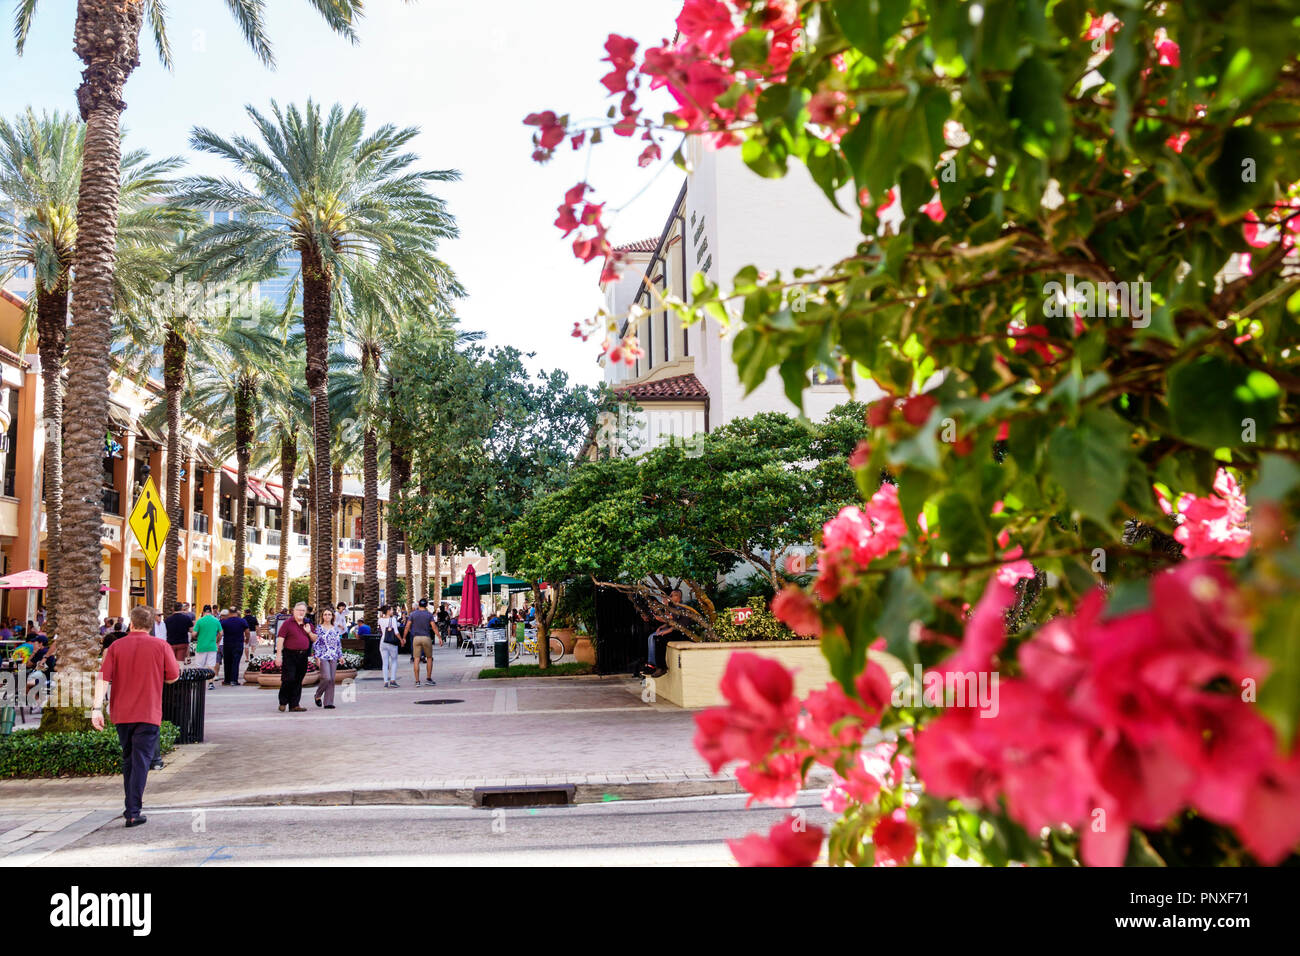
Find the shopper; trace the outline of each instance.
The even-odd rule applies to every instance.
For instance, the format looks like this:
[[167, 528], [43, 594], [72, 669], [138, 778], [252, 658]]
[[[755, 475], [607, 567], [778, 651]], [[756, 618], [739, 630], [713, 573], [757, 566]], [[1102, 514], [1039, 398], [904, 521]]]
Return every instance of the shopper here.
[[102, 708], [106, 683], [112, 687], [110, 710], [122, 751], [125, 803], [125, 827], [132, 828], [148, 822], [142, 811], [142, 800], [149, 770], [157, 752], [162, 715], [162, 685], [179, 680], [179, 666], [174, 656], [150, 634], [154, 610], [142, 605], [131, 609], [131, 629], [123, 638], [114, 642], [105, 653], [100, 672], [101, 681], [96, 682], [91, 720], [95, 730], [104, 730], [105, 723]]
[[[194, 667], [212, 670], [214, 678], [218, 661], [218, 638], [222, 631], [221, 623], [213, 613], [211, 606], [204, 606], [203, 614], [194, 624], [196, 645], [195, 650]], [[210, 682], [209, 689], [214, 689], [214, 684]]]
[[405, 644], [405, 639], [401, 634], [395, 608], [385, 606], [381, 611], [379, 620], [381, 657], [383, 665], [384, 688], [396, 688], [400, 686], [397, 681], [399, 651]]
[[415, 685], [421, 687], [420, 674], [420, 659], [422, 652], [426, 657], [426, 683], [432, 685], [437, 683], [432, 680], [433, 660], [433, 647], [432, 638], [433, 616], [427, 611], [428, 599], [421, 598], [417, 609], [411, 612], [408, 617], [404, 635], [412, 640], [412, 655]]
[[223, 610], [223, 616], [220, 622], [221, 634], [222, 657], [224, 665], [223, 686], [238, 686], [240, 666], [245, 646], [245, 637], [247, 626], [245, 618], [239, 615], [236, 609]]
[[300, 705], [302, 682], [305, 677], [311, 647], [315, 637], [312, 626], [307, 621], [307, 604], [300, 602], [293, 607], [293, 616], [283, 622], [275, 643], [275, 662], [281, 668], [281, 684], [279, 694], [279, 711], [302, 712], [307, 710]]
[[318, 685], [314, 698], [316, 706], [334, 710], [335, 676], [338, 662], [342, 654], [341, 638], [343, 634], [335, 624], [333, 612], [327, 607], [322, 610], [321, 621], [315, 628], [314, 651], [320, 674]]

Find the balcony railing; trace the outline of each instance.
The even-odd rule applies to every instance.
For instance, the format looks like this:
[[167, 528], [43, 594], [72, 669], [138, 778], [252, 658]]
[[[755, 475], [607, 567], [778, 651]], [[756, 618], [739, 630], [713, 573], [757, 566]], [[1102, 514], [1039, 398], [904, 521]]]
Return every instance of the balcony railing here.
[[208, 515], [203, 513], [195, 513], [192, 517], [192, 531], [208, 534], [210, 527], [210, 520]]
[[262, 539], [261, 532], [261, 528], [250, 526], [245, 528], [246, 540], [247, 543], [260, 544]]
[[102, 512], [108, 514], [121, 515], [121, 498], [120, 493], [113, 489], [105, 487], [102, 491]]
[[310, 536], [306, 534], [296, 534], [297, 544], [299, 547], [308, 548], [310, 547]]
[[222, 539], [234, 541], [236, 538], [236, 526], [234, 522], [222, 520]]
[[268, 530], [266, 534], [266, 544], [270, 547], [274, 547], [278, 548], [281, 544], [282, 537], [280, 530]]
[[338, 542], [338, 547], [340, 551], [361, 551], [364, 547], [364, 540], [359, 538], [340, 538]]

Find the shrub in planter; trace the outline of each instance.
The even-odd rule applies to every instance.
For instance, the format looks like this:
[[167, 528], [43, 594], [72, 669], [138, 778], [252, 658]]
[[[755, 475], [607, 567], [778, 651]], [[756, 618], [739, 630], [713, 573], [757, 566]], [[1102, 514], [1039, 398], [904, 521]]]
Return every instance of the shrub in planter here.
[[342, 655], [337, 664], [338, 670], [351, 670], [353, 671], [361, 669], [364, 660], [363, 655], [350, 651], [346, 651]]
[[727, 609], [719, 613], [715, 627], [719, 641], [728, 642], [767, 641], [785, 641], [805, 639], [793, 631], [775, 617], [767, 607], [767, 600], [760, 596], [750, 596], [746, 605], [753, 610], [747, 620], [740, 624], [732, 624], [732, 609]]
[[[38, 731], [25, 731], [0, 738], [0, 778], [21, 778], [108, 775], [122, 773], [121, 748], [115, 728], [109, 722], [104, 730], [66, 733], [42, 733]], [[166, 754], [173, 750], [179, 731], [173, 723], [163, 722], [161, 730], [161, 753]]]

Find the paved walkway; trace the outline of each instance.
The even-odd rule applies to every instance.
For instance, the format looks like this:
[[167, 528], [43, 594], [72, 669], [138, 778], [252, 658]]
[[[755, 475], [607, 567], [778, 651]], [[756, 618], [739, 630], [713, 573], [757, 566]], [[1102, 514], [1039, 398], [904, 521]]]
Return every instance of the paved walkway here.
[[[303, 692], [307, 714], [279, 713], [275, 691], [249, 686], [208, 691], [205, 743], [178, 747], [163, 770], [150, 775], [145, 807], [189, 807], [240, 804], [468, 804], [476, 787], [573, 784], [580, 803], [631, 797], [683, 796], [739, 791], [732, 775], [712, 775], [693, 747], [694, 715], [671, 704], [642, 701], [641, 681], [633, 678], [521, 678], [478, 681], [475, 675], [491, 660], [443, 647], [435, 648], [435, 686], [414, 687], [409, 658], [403, 657], [399, 689], [384, 689], [379, 672], [363, 672], [350, 689], [337, 688], [336, 711], [312, 707], [310, 687]], [[0, 805], [7, 810], [121, 810], [120, 777], [0, 781]]]

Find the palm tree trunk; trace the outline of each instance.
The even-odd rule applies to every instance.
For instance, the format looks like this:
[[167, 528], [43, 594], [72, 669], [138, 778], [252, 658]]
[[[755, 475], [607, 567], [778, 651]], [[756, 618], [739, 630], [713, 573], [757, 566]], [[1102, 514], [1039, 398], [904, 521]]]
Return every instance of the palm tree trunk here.
[[237, 613], [242, 614], [244, 605], [244, 583], [247, 542], [246, 536], [248, 504], [248, 467], [252, 449], [253, 429], [253, 406], [255, 386], [246, 379], [241, 379], [236, 387], [235, 406], [235, 432], [237, 467], [237, 491], [236, 536], [232, 588], [232, 604]]
[[282, 494], [281, 533], [277, 569], [277, 589], [275, 605], [277, 609], [287, 607], [289, 591], [287, 575], [289, 544], [293, 531], [292, 506], [295, 476], [297, 465], [297, 449], [296, 436], [288, 431], [283, 431], [280, 440], [280, 465]]
[[345, 533], [342, 509], [342, 462], [334, 462], [331, 476], [332, 488], [330, 522], [331, 526], [330, 557], [331, 564], [330, 571], [332, 586], [337, 586], [339, 572], [338, 568], [339, 540], [349, 536]]
[[163, 351], [164, 384], [168, 426], [166, 452], [167, 461], [166, 478], [166, 509], [171, 523], [164, 545], [163, 596], [161, 611], [168, 614], [179, 596], [179, 543], [184, 514], [180, 497], [181, 447], [180, 437], [181, 419], [180, 397], [184, 381], [187, 347], [186, 339], [173, 327], [168, 329]]
[[311, 480], [313, 511], [312, 549], [315, 565], [313, 598], [317, 608], [333, 603], [332, 561], [336, 543], [332, 539], [330, 499], [331, 456], [330, 446], [331, 433], [328, 397], [328, 336], [331, 314], [331, 275], [324, 266], [318, 251], [305, 244], [300, 249], [303, 292], [303, 318], [306, 349], [306, 378], [312, 401], [314, 459]]
[[[410, 471], [410, 463], [407, 451], [395, 429], [390, 434], [390, 501], [400, 515], [405, 492], [405, 487]], [[405, 589], [404, 602], [409, 602], [414, 592], [412, 585], [412, 558], [408, 544], [408, 539], [401, 521], [395, 522], [390, 512], [390, 546], [389, 565], [392, 570], [392, 580], [396, 582], [396, 557], [394, 544], [401, 545], [403, 557]]]
[[86, 676], [95, 671], [101, 646], [97, 628], [102, 552], [100, 537], [102, 456], [107, 419], [110, 351], [120, 178], [120, 112], [126, 107], [121, 95], [125, 82], [139, 62], [138, 43], [146, 4], [116, 0], [78, 0], [73, 48], [86, 66], [77, 94], [81, 117], [87, 122], [78, 199], [78, 230], [73, 273], [68, 359], [77, 372], [70, 380], [65, 403], [66, 439], [59, 603], [56, 614], [60, 630], [50, 649], [59, 661], [56, 701], [42, 710], [42, 731], [79, 730], [89, 728], [85, 696]]
[[364, 582], [364, 620], [372, 629], [372, 633], [378, 633], [378, 544], [379, 526], [378, 503], [378, 441], [377, 430], [372, 423], [364, 432], [363, 468], [364, 474], [363, 512], [364, 550], [363, 578]]
[[47, 587], [44, 596], [47, 613], [46, 621], [47, 633], [56, 634], [58, 630], [56, 611], [60, 589], [63, 472], [62, 461], [63, 397], [62, 368], [66, 347], [68, 300], [68, 282], [66, 276], [55, 290], [44, 292], [37, 290], [37, 324], [38, 346], [42, 370], [44, 418], [44, 462], [43, 485], [47, 529], [46, 558]]
[[307, 603], [309, 608], [315, 608], [314, 598], [316, 585], [316, 555], [314, 531], [316, 527], [314, 523], [314, 496], [308, 486], [304, 512], [305, 526], [310, 536], [308, 580], [308, 588]]

